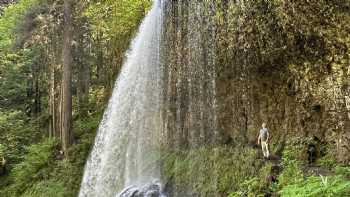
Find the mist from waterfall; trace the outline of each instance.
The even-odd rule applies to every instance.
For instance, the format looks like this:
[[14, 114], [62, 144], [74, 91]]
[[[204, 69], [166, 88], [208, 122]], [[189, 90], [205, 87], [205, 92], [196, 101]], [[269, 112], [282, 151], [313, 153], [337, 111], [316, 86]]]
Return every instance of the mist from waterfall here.
[[145, 184], [160, 179], [160, 168], [157, 162], [159, 156], [159, 147], [161, 128], [161, 100], [162, 74], [160, 64], [160, 57], [159, 52], [160, 48], [162, 16], [162, 6], [160, 0], [155, 0], [151, 9], [141, 25], [138, 34], [132, 43], [124, 64], [117, 80], [111, 97], [98, 131], [93, 148], [86, 165], [79, 196], [82, 197], [86, 196], [91, 197], [98, 196], [109, 197], [116, 196], [124, 188], [131, 186], [141, 187]]

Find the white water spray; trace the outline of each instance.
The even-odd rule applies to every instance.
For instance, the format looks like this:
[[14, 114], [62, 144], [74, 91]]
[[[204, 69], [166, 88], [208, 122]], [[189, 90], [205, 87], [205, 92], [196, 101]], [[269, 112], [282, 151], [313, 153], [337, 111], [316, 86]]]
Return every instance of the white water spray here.
[[138, 187], [142, 187], [143, 185], [160, 179], [160, 169], [157, 163], [159, 156], [159, 141], [161, 129], [161, 99], [162, 75], [160, 67], [159, 54], [162, 19], [162, 12], [160, 0], [155, 0], [153, 7], [145, 18], [141, 25], [137, 36], [132, 43], [132, 45], [117, 81], [97, 134], [94, 146], [86, 165], [79, 197], [114, 197], [124, 188], [132, 185]]

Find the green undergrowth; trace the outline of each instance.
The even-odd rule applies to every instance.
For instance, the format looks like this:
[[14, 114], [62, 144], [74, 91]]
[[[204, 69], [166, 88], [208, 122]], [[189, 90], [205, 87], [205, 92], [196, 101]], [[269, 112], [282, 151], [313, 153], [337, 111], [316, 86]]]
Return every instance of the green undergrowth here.
[[63, 197], [77, 196], [79, 189], [86, 159], [89, 153], [101, 115], [100, 113], [97, 113], [83, 120], [75, 121], [74, 133], [76, 141], [69, 151], [69, 158], [63, 158], [59, 151], [59, 143], [53, 139], [46, 139], [36, 144], [30, 145], [25, 148], [21, 162], [12, 165], [11, 169], [6, 176], [1, 177], [0, 192], [0, 197], [14, 197], [18, 196], [29, 197], [46, 197], [48, 196]]
[[[341, 166], [328, 154], [318, 160], [315, 166], [305, 164], [306, 161], [300, 160], [301, 150], [289, 147], [284, 151], [282, 163], [283, 170], [278, 177], [278, 183], [271, 186], [275, 193], [281, 196], [290, 197], [300, 196], [301, 197], [327, 197], [350, 196], [350, 166]], [[306, 171], [308, 167], [312, 167], [322, 171], [329, 172], [325, 176], [320, 173]]]
[[350, 195], [350, 181], [345, 179], [340, 174], [335, 176], [330, 176], [326, 177], [320, 176], [311, 176], [299, 181], [289, 184], [282, 188], [280, 192], [281, 196], [292, 197], [298, 196], [313, 197], [321, 197], [319, 196], [329, 197], [333, 196], [336, 197], [343, 196], [345, 197]]
[[267, 172], [268, 167], [264, 166], [262, 160], [257, 158], [257, 151], [251, 148], [246, 147], [242, 148], [238, 147], [222, 146], [216, 147], [203, 147], [187, 151], [167, 151], [162, 159], [163, 167], [163, 173], [166, 179], [173, 183], [176, 188], [185, 191], [186, 195], [211, 196], [226, 196], [235, 191], [242, 190], [242, 193], [249, 193], [251, 190], [257, 193], [262, 192], [265, 180], [264, 178]]
[[262, 168], [257, 171], [256, 172], [254, 177], [246, 179], [239, 184], [237, 191], [233, 192], [229, 194], [229, 197], [236, 197], [247, 196], [251, 197], [262, 196], [269, 192], [267, 177], [269, 176], [271, 169], [271, 165], [270, 163], [266, 163]]
[[[163, 156], [161, 160], [163, 177], [170, 186], [170, 193], [176, 191], [176, 195], [191, 196], [207, 196], [250, 197], [263, 196], [270, 195], [274, 196], [297, 197], [314, 197], [319, 196], [323, 197], [349, 196], [350, 192], [350, 167], [337, 164], [333, 157], [327, 154], [318, 159], [313, 167], [328, 174], [316, 173], [307, 169], [313, 166], [308, 164], [302, 145], [293, 144], [286, 146], [281, 161], [265, 161], [261, 159], [257, 150], [249, 147], [235, 147], [229, 146], [203, 147], [194, 149], [187, 151], [175, 151], [163, 150]], [[280, 165], [280, 170], [278, 174], [274, 174], [272, 169], [273, 165]], [[278, 182], [273, 182], [267, 178], [272, 176], [276, 176]]]

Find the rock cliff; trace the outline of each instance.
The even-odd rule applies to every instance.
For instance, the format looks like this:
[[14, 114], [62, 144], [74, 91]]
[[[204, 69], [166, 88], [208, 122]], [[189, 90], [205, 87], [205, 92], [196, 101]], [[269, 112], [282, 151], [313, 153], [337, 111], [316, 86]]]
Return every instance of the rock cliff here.
[[244, 144], [256, 140], [257, 132], [262, 122], [267, 122], [274, 143], [279, 144], [293, 137], [316, 138], [330, 146], [340, 162], [350, 162], [350, 23], [350, 2], [345, 0], [331, 1], [267, 1], [261, 0], [253, 1], [218, 0], [214, 1], [178, 1], [167, 1], [164, 15], [163, 44], [164, 49], [162, 56], [166, 85], [164, 89], [166, 112], [164, 116], [164, 133], [167, 137], [164, 143], [174, 148], [194, 147], [210, 143], [220, 143]]

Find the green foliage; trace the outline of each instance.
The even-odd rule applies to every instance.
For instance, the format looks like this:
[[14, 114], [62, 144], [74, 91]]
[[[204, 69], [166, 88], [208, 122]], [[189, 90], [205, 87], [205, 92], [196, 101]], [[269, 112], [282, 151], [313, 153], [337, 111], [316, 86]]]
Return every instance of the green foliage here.
[[300, 169], [300, 164], [298, 161], [292, 160], [291, 161], [285, 162], [284, 161], [283, 168], [284, 168], [282, 172], [278, 178], [279, 182], [278, 183], [279, 188], [281, 188], [285, 186], [290, 184], [294, 184], [299, 182], [303, 180], [304, 178], [302, 171]]
[[254, 178], [248, 179], [243, 182], [240, 186], [241, 188], [239, 191], [229, 194], [229, 197], [239, 197], [246, 196], [250, 197], [257, 196], [263, 196], [263, 194], [259, 194], [262, 187], [263, 185], [264, 187], [264, 182], [262, 185], [262, 180], [266, 180], [264, 179], [260, 180], [262, 179], [255, 177]]
[[46, 181], [42, 181], [35, 184], [22, 195], [20, 196], [25, 197], [66, 197], [67, 195], [66, 188], [65, 188], [63, 183], [58, 181], [48, 180], [44, 180]]
[[[40, 125], [32, 117], [28, 117], [26, 107], [33, 101], [27, 96], [29, 85], [33, 80], [33, 70], [40, 76], [42, 100], [47, 102], [47, 67], [51, 65], [59, 66], [62, 16], [61, 9], [61, 1], [56, 1], [42, 13], [32, 10], [45, 1], [39, 0], [21, 0], [5, 9], [0, 20], [0, 157], [5, 156], [9, 163], [10, 170], [8, 175], [0, 178], [0, 196], [51, 196], [76, 196], [79, 189], [85, 161], [90, 150], [107, 96], [121, 65], [125, 52], [134, 33], [141, 20], [150, 6], [150, 0], [134, 0], [78, 1], [75, 13], [75, 25], [80, 32], [75, 34], [74, 45], [89, 46], [84, 53], [76, 49], [78, 58], [85, 60], [84, 64], [91, 65], [92, 81], [89, 98], [89, 115], [82, 120], [77, 114], [78, 109], [74, 105], [74, 133], [76, 144], [71, 147], [68, 159], [57, 158], [56, 142], [50, 140], [39, 143], [47, 132], [46, 126]], [[346, 49], [350, 47], [348, 1], [339, 1], [313, 0], [309, 1], [259, 0], [257, 1], [241, 1], [236, 7], [236, 2], [231, 1], [227, 14], [224, 9], [217, 11], [214, 16], [218, 30], [220, 56], [231, 58], [224, 51], [234, 51], [240, 58], [232, 58], [244, 62], [236, 65], [252, 65], [265, 68], [286, 68], [294, 74], [303, 77], [313, 72], [327, 73], [327, 68], [330, 64], [332, 69], [337, 72], [348, 65], [349, 53]], [[165, 152], [165, 156], [162, 161], [164, 165], [164, 174], [178, 186], [202, 196], [228, 195], [233, 196], [259, 196], [267, 189], [266, 178], [272, 165], [265, 165], [256, 156], [256, 152], [250, 148], [223, 147], [203, 147], [186, 152], [176, 151]], [[303, 196], [314, 195], [343, 196], [348, 192], [350, 172], [348, 167], [336, 167], [335, 171], [336, 175], [323, 178], [314, 176], [305, 178], [300, 168], [303, 148], [300, 144], [295, 144], [285, 151], [282, 164], [284, 169], [279, 178], [279, 183], [274, 189], [284, 196]], [[319, 160], [320, 165], [330, 168], [335, 168], [335, 162], [330, 154]], [[223, 1], [215, 0], [216, 7], [222, 7]], [[17, 41], [27, 42], [23, 46], [15, 47]], [[43, 106], [43, 116], [47, 111], [46, 102]], [[28, 24], [35, 30], [26, 32]], [[220, 27], [229, 24], [229, 30]], [[209, 1], [204, 1], [209, 9]], [[231, 59], [227, 64], [232, 67]], [[58, 69], [56, 78], [60, 78]], [[88, 42], [83, 45], [80, 40]], [[31, 19], [29, 24], [27, 16]], [[39, 71], [35, 70], [37, 64]]]
[[28, 152], [25, 156], [23, 162], [20, 163], [14, 166], [12, 173], [11, 180], [13, 183], [11, 186], [6, 188], [3, 192], [2, 196], [16, 196], [20, 195], [24, 192], [29, 188], [30, 188], [35, 181], [44, 180], [48, 174], [47, 168], [53, 161], [53, 152], [57, 144], [57, 142], [53, 140], [46, 140], [44, 142], [30, 146], [27, 151]]
[[0, 111], [0, 143], [2, 146], [2, 152], [5, 157], [11, 164], [15, 164], [21, 161], [24, 155], [27, 151], [27, 146], [31, 143], [36, 142], [41, 138], [38, 138], [39, 132], [35, 126], [31, 127], [28, 127], [28, 123], [31, 124], [26, 116], [20, 111], [8, 111], [4, 112]]
[[82, 138], [80, 137], [84, 136], [91, 134], [94, 135], [96, 130], [97, 130], [97, 126], [98, 126], [102, 116], [102, 112], [103, 111], [99, 110], [98, 111], [91, 115], [83, 119], [79, 119], [75, 121], [74, 128], [74, 133], [78, 138]]
[[27, 110], [23, 104], [28, 104], [32, 102], [27, 98], [29, 85], [34, 76], [31, 72], [33, 70], [33, 66], [38, 64], [37, 60], [40, 55], [38, 47], [42, 43], [37, 43], [32, 46], [28, 47], [16, 46], [22, 36], [30, 39], [31, 32], [29, 29], [33, 28], [34, 24], [33, 21], [28, 21], [28, 16], [32, 14], [35, 16], [39, 13], [30, 13], [37, 8], [45, 1], [41, 0], [22, 0], [17, 3], [10, 5], [4, 10], [4, 14], [0, 18], [0, 79], [0, 106], [6, 108], [19, 108], [24, 111]]
[[52, 166], [53, 169], [50, 175], [51, 179], [63, 184], [63, 191], [61, 191], [65, 197], [70, 196], [74, 197], [78, 194], [85, 164], [87, 158], [91, 148], [94, 141], [95, 135], [99, 121], [101, 118], [101, 113], [97, 113], [80, 122], [75, 123], [75, 133], [80, 135], [76, 137], [80, 141], [74, 145], [70, 148], [69, 153], [70, 157], [64, 160], [58, 161]]
[[[0, 53], [0, 76], [3, 80], [0, 81], [0, 105], [7, 108], [14, 105], [14, 104], [18, 105], [27, 103], [29, 102], [25, 100], [27, 91], [27, 82], [29, 78], [30, 67], [28, 66], [32, 64], [32, 51], [29, 49], [19, 50], [17, 53]], [[24, 108], [23, 106], [20, 107]]]
[[336, 159], [334, 154], [329, 153], [327, 154], [319, 159], [319, 160], [316, 162], [320, 165], [329, 169], [333, 169], [332, 168], [336, 167], [337, 163]]
[[15, 31], [18, 26], [17, 25], [22, 22], [27, 11], [32, 7], [36, 5], [41, 1], [39, 0], [20, 0], [18, 3], [10, 5], [4, 10], [4, 14], [0, 17], [0, 52], [2, 52], [12, 46], [13, 42], [15, 41], [16, 37]]
[[[255, 150], [249, 148], [229, 147], [223, 146], [221, 147], [204, 147], [192, 150], [188, 152], [183, 152], [165, 153], [166, 157], [162, 159], [164, 165], [163, 167], [165, 176], [173, 181], [180, 187], [195, 193], [200, 196], [214, 196], [219, 193], [228, 195], [230, 193], [238, 190], [242, 183], [246, 180], [253, 182], [256, 182], [254, 178], [256, 171], [260, 169], [262, 164], [261, 160], [257, 159]], [[260, 186], [257, 184], [250, 190], [259, 190]]]
[[301, 168], [305, 164], [299, 159], [304, 159], [301, 149], [296, 149], [289, 145], [284, 151], [281, 163], [283, 169], [278, 178], [278, 183], [271, 184], [267, 182], [267, 178], [271, 173], [272, 162], [265, 163], [257, 158], [257, 152], [249, 148], [231, 147], [203, 147], [189, 151], [165, 152], [166, 156], [162, 158], [163, 168], [163, 173], [171, 182], [175, 184], [178, 191], [182, 191], [187, 195], [212, 196], [219, 195], [226, 195], [230, 197], [238, 197], [249, 196], [247, 197], [263, 196], [267, 193], [271, 193], [274, 195], [291, 196], [345, 196], [349, 191], [349, 182], [350, 174], [349, 167], [336, 166], [335, 170], [336, 174], [325, 177], [317, 176], [305, 176]]
[[100, 73], [96, 70], [98, 76], [103, 75], [104, 80], [103, 83], [106, 87], [112, 88], [116, 77], [121, 67], [127, 49], [132, 38], [135, 34], [136, 29], [152, 4], [150, 0], [120, 0], [114, 1], [108, 0], [106, 1], [90, 1], [86, 8], [83, 12], [83, 16], [88, 19], [91, 30], [91, 39], [95, 47], [92, 48], [93, 60], [94, 64], [99, 67], [100, 71], [103, 66], [104, 73]]
[[283, 161], [287, 162], [292, 160], [305, 161], [307, 160], [307, 144], [312, 143], [312, 139], [310, 138], [306, 138], [302, 136], [298, 136], [300, 137], [290, 137], [290, 138], [287, 142], [285, 149], [284, 147], [283, 156]]
[[[349, 2], [344, 1], [340, 2], [321, 0], [301, 1], [293, 2], [285, 0], [278, 0], [270, 1], [260, 0], [258, 1], [249, 1], [239, 4], [239, 13], [238, 17], [243, 20], [242, 27], [239, 26], [238, 31], [240, 31], [240, 46], [246, 45], [249, 52], [253, 57], [251, 61], [257, 61], [255, 64], [265, 63], [265, 66], [276, 66], [280, 67], [287, 66], [286, 62], [293, 62], [297, 63], [299, 67], [308, 67], [310, 71], [322, 73], [326, 70], [326, 66], [328, 62], [327, 57], [333, 57], [336, 59], [346, 58], [346, 50], [342, 50], [344, 46], [349, 46], [349, 35], [347, 31], [349, 24], [344, 21], [349, 20], [350, 15], [344, 11], [349, 8]], [[317, 62], [318, 64], [301, 65], [304, 61], [311, 62]], [[277, 65], [270, 65], [275, 63]]]
[[297, 196], [310, 197], [332, 197], [345, 196], [350, 194], [350, 181], [345, 179], [341, 176], [337, 176], [321, 177], [311, 176], [304, 180], [298, 181], [288, 185], [284, 187], [279, 193], [284, 197], [293, 197]]
[[[0, 18], [0, 148], [0, 156], [6, 156], [8, 172], [5, 176], [0, 176], [0, 196], [8, 197], [25, 196], [58, 196], [70, 197], [77, 196], [79, 189], [85, 163], [95, 136], [95, 132], [106, 104], [110, 89], [107, 84], [113, 84], [130, 40], [141, 20], [150, 6], [150, 1], [146, 0], [129, 1], [125, 0], [111, 1], [76, 1], [74, 13], [75, 32], [74, 37], [74, 67], [84, 64], [90, 66], [91, 78], [87, 103], [87, 113], [83, 116], [79, 114], [76, 90], [78, 85], [75, 74], [73, 76], [73, 111], [74, 119], [73, 125], [75, 144], [69, 149], [69, 158], [64, 158], [58, 152], [59, 146], [54, 142], [44, 140], [47, 136], [47, 120], [49, 116], [48, 104], [49, 96], [48, 81], [52, 79], [50, 73], [51, 67], [55, 72], [54, 79], [58, 90], [60, 81], [61, 38], [62, 16], [62, 1], [30, 0], [20, 0], [4, 10], [4, 14]], [[31, 110], [35, 99], [32, 94], [34, 87], [39, 94], [40, 114], [34, 114]]]
[[145, 15], [145, 13], [150, 6], [151, 1], [147, 0], [120, 0], [116, 1], [103, 1], [105, 2], [96, 1], [92, 2], [86, 10], [84, 14], [90, 19], [92, 28], [95, 35], [99, 33], [103, 34], [107, 39], [121, 39], [117, 36], [126, 36], [132, 32], [139, 23], [140, 19]]
[[271, 169], [272, 165], [271, 163], [266, 163], [263, 167], [258, 170], [254, 177], [245, 179], [239, 186], [238, 190], [232, 193], [230, 193], [229, 197], [238, 197], [249, 196], [247, 197], [264, 196], [267, 191], [269, 184], [267, 181], [267, 177], [272, 174], [271, 173]]
[[350, 181], [350, 166], [336, 166], [335, 169], [335, 173], [336, 175], [340, 175], [344, 176], [344, 177], [349, 179]]
[[286, 147], [288, 148], [283, 152], [282, 163], [283, 170], [281, 174], [279, 175], [278, 180], [278, 188], [282, 188], [287, 185], [297, 183], [303, 180], [304, 176], [303, 177], [303, 173], [300, 169], [301, 162], [297, 160], [299, 152], [298, 150], [293, 148], [294, 146], [290, 147]]
[[[87, 117], [84, 121], [77, 122], [74, 129], [76, 132], [79, 142], [72, 146], [69, 152], [70, 157], [67, 159], [63, 159], [58, 152], [58, 143], [53, 140], [46, 140], [41, 143], [29, 146], [28, 148], [23, 148], [22, 153], [15, 153], [16, 157], [20, 155], [24, 156], [23, 161], [15, 165], [8, 177], [4, 177], [0, 185], [1, 190], [0, 191], [0, 195], [5, 197], [22, 196], [29, 197], [46, 196], [61, 197], [76, 196], [79, 190], [81, 180], [86, 159], [88, 155], [95, 136], [95, 132], [101, 117], [101, 113], [97, 113], [92, 116]], [[8, 185], [2, 187], [3, 183]], [[21, 137], [22, 133], [18, 136]]]
[[[296, 156], [298, 151], [292, 151], [288, 148], [284, 153], [282, 162], [283, 166], [283, 170], [278, 179], [279, 181], [276, 188], [273, 189], [278, 192], [281, 196], [291, 197], [298, 196], [313, 197], [322, 196], [326, 197], [337, 196], [345, 196], [350, 193], [350, 180], [346, 176], [350, 174], [349, 167], [341, 167], [339, 166], [335, 168], [336, 175], [324, 176], [310, 176], [306, 177], [303, 173], [301, 169], [301, 163]], [[323, 160], [318, 161], [323, 164], [321, 167], [331, 168], [335, 167], [335, 160], [331, 157], [324, 157]]]

